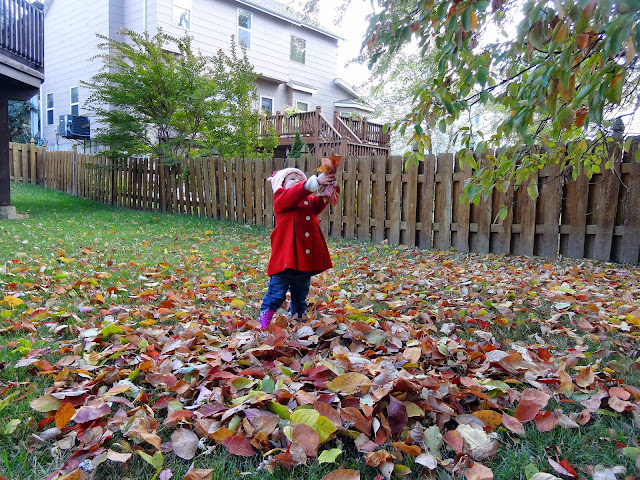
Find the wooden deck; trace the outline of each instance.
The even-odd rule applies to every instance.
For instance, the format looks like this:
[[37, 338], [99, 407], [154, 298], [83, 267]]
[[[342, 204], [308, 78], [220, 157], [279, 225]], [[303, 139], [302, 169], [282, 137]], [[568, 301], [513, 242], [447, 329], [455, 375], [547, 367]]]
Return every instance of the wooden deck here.
[[274, 115], [262, 119], [261, 129], [265, 135], [270, 128], [275, 128], [280, 140], [278, 146], [289, 146], [293, 144], [296, 132], [300, 132], [301, 138], [309, 147], [312, 154], [318, 157], [328, 156], [333, 153], [346, 156], [389, 156], [390, 148], [390, 134], [384, 133], [382, 124], [370, 122], [366, 119], [355, 119], [348, 117], [342, 117], [335, 113], [331, 123], [322, 115], [320, 106], [315, 111], [305, 112], [288, 115], [278, 112]]

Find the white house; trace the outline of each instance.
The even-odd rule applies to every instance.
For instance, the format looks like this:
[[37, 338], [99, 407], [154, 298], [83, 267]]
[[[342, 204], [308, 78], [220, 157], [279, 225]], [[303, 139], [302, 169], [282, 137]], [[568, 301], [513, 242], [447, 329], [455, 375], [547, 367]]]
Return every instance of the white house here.
[[[79, 84], [81, 80], [87, 80], [100, 71], [102, 63], [94, 56], [99, 53], [97, 33], [118, 39], [117, 31], [124, 27], [137, 32], [147, 31], [153, 36], [159, 28], [178, 37], [188, 32], [193, 38], [193, 47], [208, 56], [220, 50], [228, 51], [232, 34], [247, 46], [247, 54], [259, 76], [257, 88], [261, 107], [274, 114], [288, 106], [304, 111], [316, 111], [320, 106], [323, 117], [330, 119], [336, 114], [346, 116], [353, 112], [365, 116], [371, 112], [371, 108], [356, 101], [358, 97], [351, 87], [337, 77], [337, 62], [340, 37], [326, 28], [303, 21], [301, 16], [284, 5], [273, 0], [46, 0], [44, 8], [46, 79], [41, 88], [41, 115], [42, 135], [50, 149], [69, 150], [73, 141], [64, 138], [58, 126], [61, 115], [88, 115], [83, 106], [89, 92]], [[93, 129], [97, 120], [89, 118]]]

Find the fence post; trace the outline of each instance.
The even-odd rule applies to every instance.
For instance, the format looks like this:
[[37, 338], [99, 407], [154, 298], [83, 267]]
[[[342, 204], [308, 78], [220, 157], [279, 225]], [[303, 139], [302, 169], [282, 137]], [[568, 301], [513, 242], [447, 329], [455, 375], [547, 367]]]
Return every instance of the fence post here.
[[320, 151], [320, 143], [321, 121], [321, 107], [318, 105], [315, 110], [314, 133], [314, 154], [318, 159], [322, 158], [322, 154]]
[[33, 184], [37, 184], [37, 175], [36, 154], [36, 150], [35, 139], [31, 138], [29, 147], [30, 167], [30, 177], [28, 181]]
[[76, 171], [77, 148], [77, 143], [72, 144], [72, 195], [77, 196], [77, 192]]

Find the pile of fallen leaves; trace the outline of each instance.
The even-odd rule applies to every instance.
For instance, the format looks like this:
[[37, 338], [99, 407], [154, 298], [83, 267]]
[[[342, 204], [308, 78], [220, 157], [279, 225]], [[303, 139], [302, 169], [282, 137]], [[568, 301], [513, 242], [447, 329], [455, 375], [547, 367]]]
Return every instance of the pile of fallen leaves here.
[[[552, 265], [540, 259], [452, 254], [342, 245], [336, 254], [348, 256], [348, 267], [335, 269], [314, 280], [309, 318], [292, 321], [283, 313], [262, 333], [254, 317], [266, 280], [259, 264], [250, 273], [181, 275], [160, 267], [138, 271], [139, 288], [128, 287], [128, 301], [115, 302], [118, 287], [102, 288], [98, 271], [93, 278], [59, 279], [51, 269], [36, 270], [23, 258], [6, 264], [0, 307], [16, 314], [0, 318], [0, 330], [49, 331], [48, 345], [28, 350], [17, 366], [52, 379], [51, 386], [29, 405], [40, 414], [29, 444], [50, 444], [52, 449], [69, 453], [50, 479], [82, 478], [106, 462], [127, 463], [137, 454], [153, 466], [162, 480], [173, 476], [162, 460], [168, 451], [188, 461], [219, 447], [241, 457], [262, 456], [261, 470], [304, 465], [314, 460], [338, 463], [348, 441], [383, 478], [411, 473], [401, 462], [408, 456], [427, 474], [442, 469], [470, 480], [489, 480], [495, 476], [487, 465], [501, 447], [500, 436], [524, 436], [526, 424], [544, 433], [556, 428], [580, 429], [601, 411], [618, 412], [640, 424], [640, 389], [623, 382], [621, 371], [637, 367], [640, 314], [640, 270], [571, 260]], [[548, 470], [567, 478], [579, 478], [568, 459], [550, 455]], [[621, 468], [580, 466], [595, 478], [616, 478]], [[52, 298], [66, 294], [75, 291], [74, 311], [60, 309]], [[324, 478], [335, 480], [360, 478], [358, 471], [338, 469]], [[193, 468], [184, 479], [210, 478], [211, 471]], [[557, 336], [568, 339], [568, 349], [548, 341]], [[625, 454], [638, 457], [638, 444], [626, 446]], [[537, 473], [533, 480], [557, 478], [549, 473]], [[594, 351], [587, 345], [608, 344]], [[45, 358], [56, 353], [55, 364]], [[257, 260], [266, 262], [266, 251]]]

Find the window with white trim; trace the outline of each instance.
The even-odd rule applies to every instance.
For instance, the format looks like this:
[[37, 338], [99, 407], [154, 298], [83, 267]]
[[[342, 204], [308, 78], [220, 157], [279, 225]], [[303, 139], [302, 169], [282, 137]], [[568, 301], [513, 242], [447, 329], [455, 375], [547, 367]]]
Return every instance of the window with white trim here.
[[305, 112], [309, 111], [309, 107], [308, 103], [297, 101], [296, 104], [296, 108], [301, 112]]
[[273, 113], [273, 105], [274, 101], [273, 98], [263, 96], [260, 97], [261, 109], [265, 111], [270, 115], [274, 114]]
[[291, 35], [290, 56], [290, 60], [294, 61], [298, 63], [305, 64], [306, 41], [302, 38]]
[[70, 113], [73, 115], [79, 115], [79, 90], [77, 86], [76, 87], [72, 87], [70, 90]]
[[239, 8], [238, 9], [237, 28], [237, 32], [238, 44], [243, 43], [247, 49], [251, 49], [251, 29], [252, 15], [249, 11]]
[[47, 125], [53, 125], [54, 123], [54, 94], [49, 92], [46, 96], [46, 121]]
[[173, 0], [173, 24], [178, 27], [182, 28], [186, 30], [190, 30], [190, 17], [192, 6], [191, 0]]

